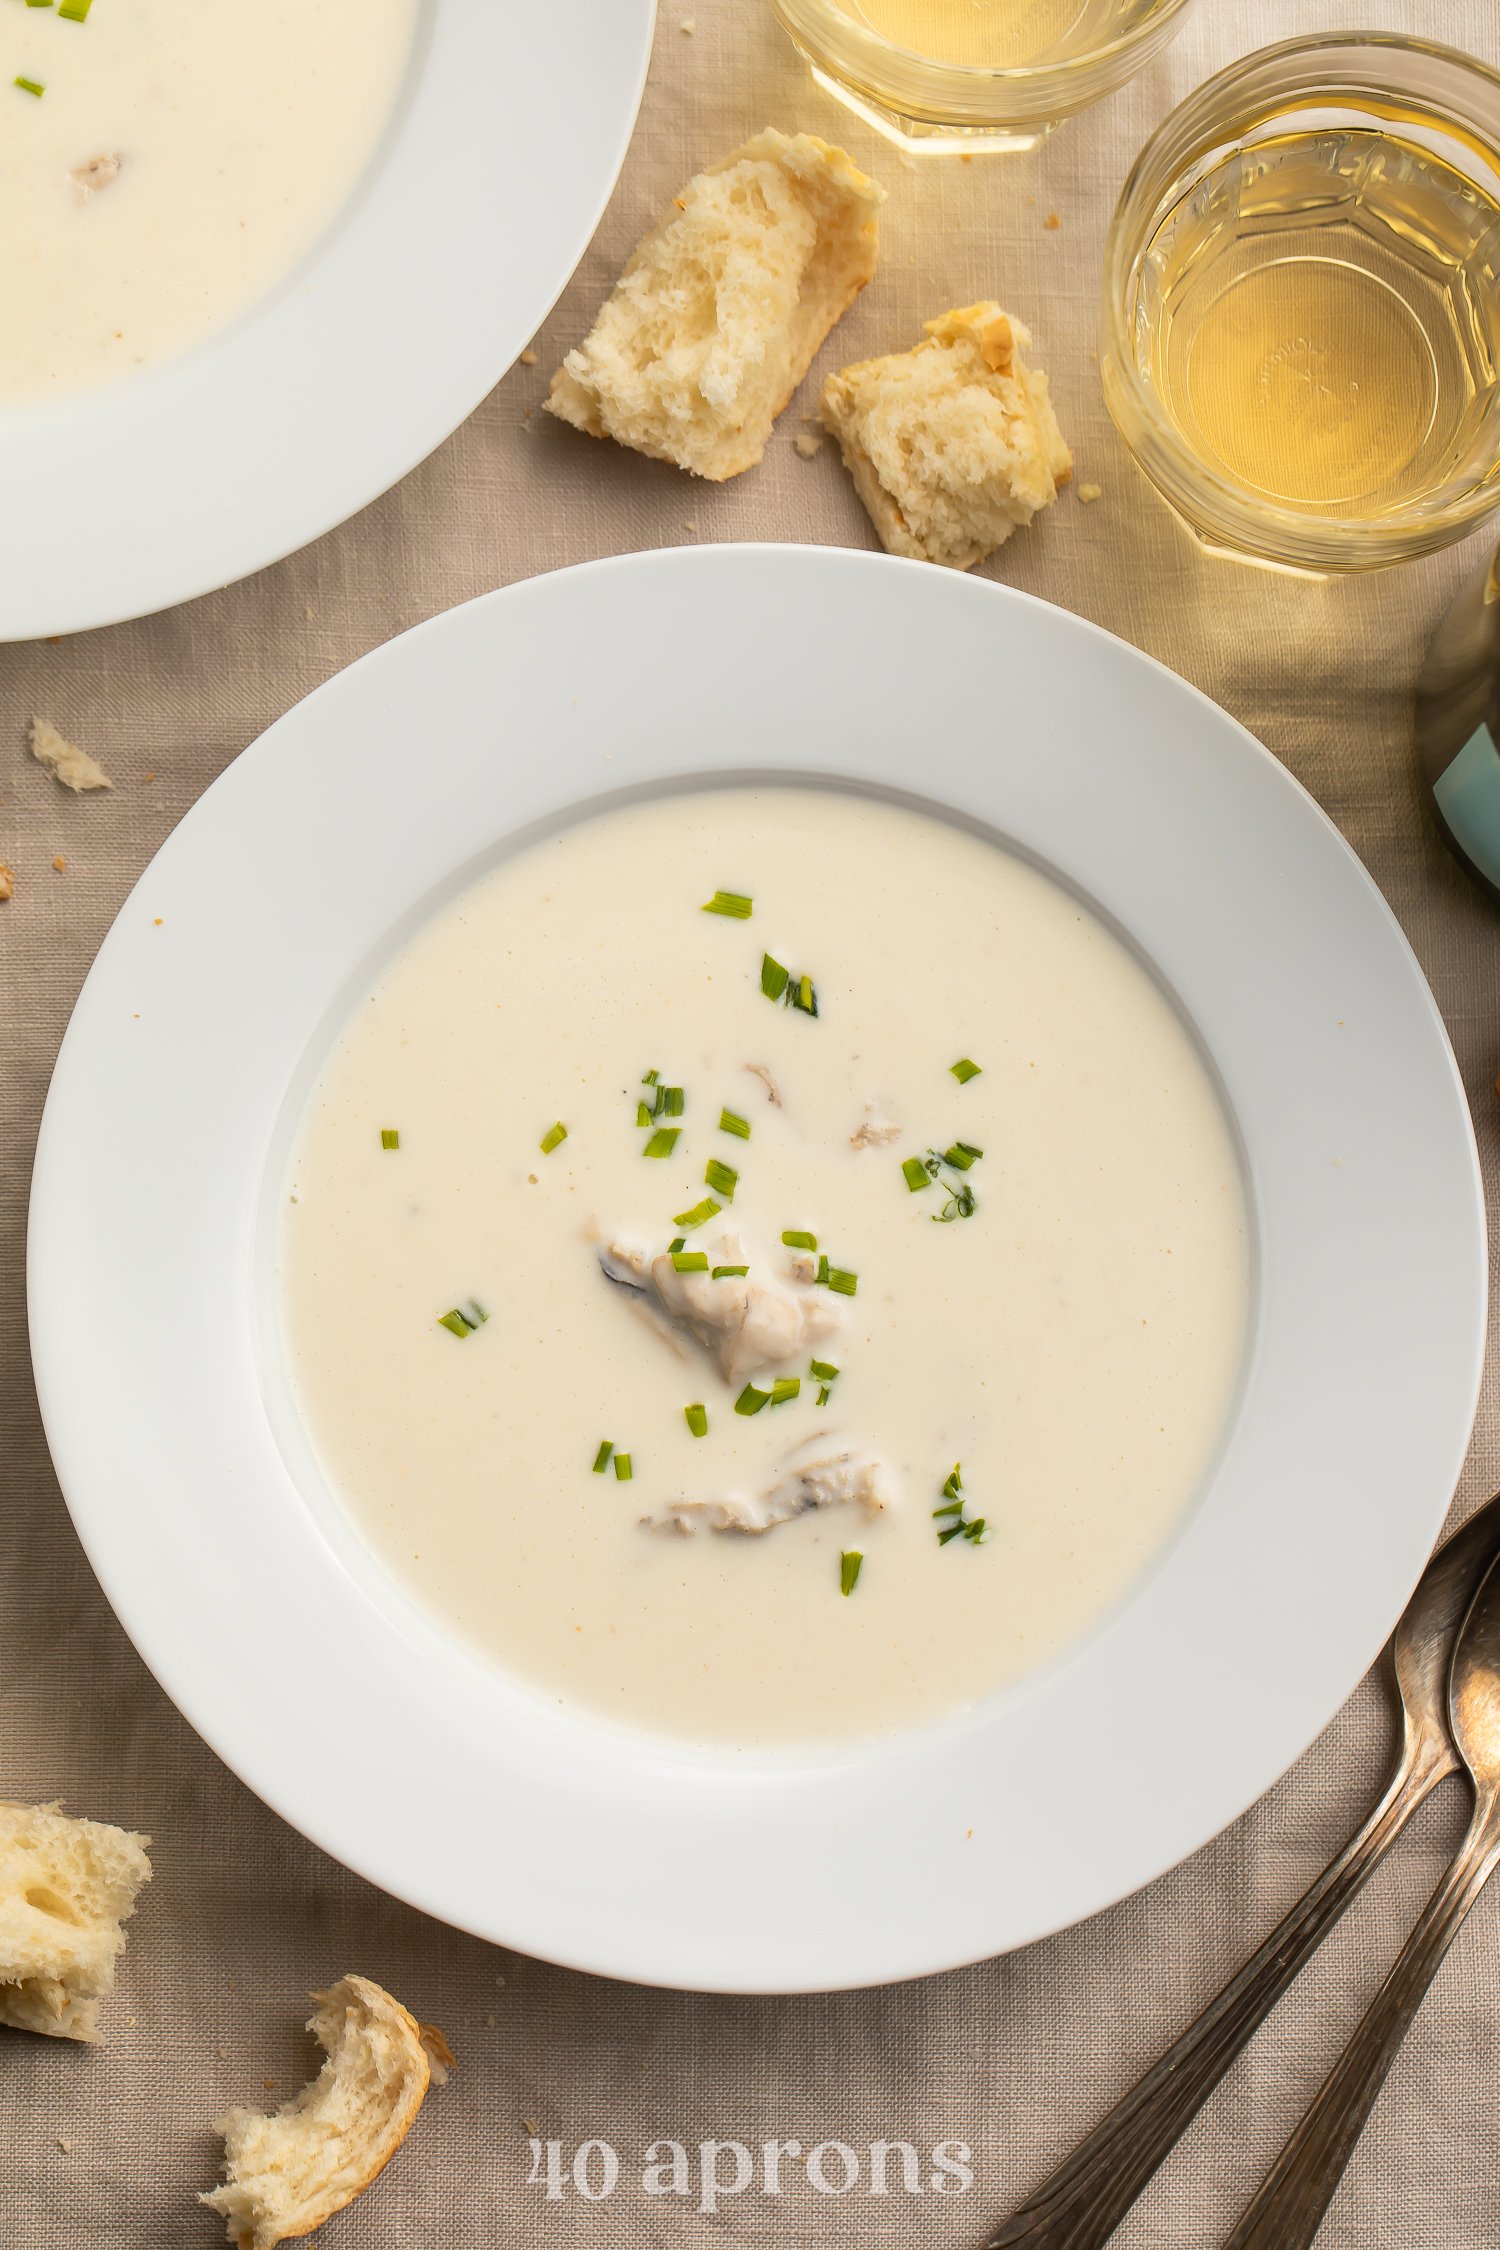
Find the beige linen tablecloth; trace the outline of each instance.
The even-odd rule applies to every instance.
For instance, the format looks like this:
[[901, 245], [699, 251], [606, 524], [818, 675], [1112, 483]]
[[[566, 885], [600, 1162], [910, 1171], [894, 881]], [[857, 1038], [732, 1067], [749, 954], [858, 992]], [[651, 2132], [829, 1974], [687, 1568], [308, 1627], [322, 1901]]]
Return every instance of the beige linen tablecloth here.
[[[0, 908], [0, 1189], [5, 1277], [0, 1314], [0, 1795], [51, 1799], [152, 1833], [157, 1874], [134, 1924], [102, 2050], [0, 2035], [0, 2241], [10, 2250], [184, 2250], [219, 2238], [192, 2194], [214, 2178], [213, 2120], [230, 2102], [278, 2099], [305, 2073], [304, 1994], [349, 1967], [377, 1976], [448, 2034], [461, 2064], [378, 2189], [328, 2230], [330, 2250], [692, 2250], [710, 2244], [963, 2250], [1040, 2178], [1282, 1913], [1362, 1812], [1390, 1742], [1384, 1697], [1370, 1682], [1279, 1788], [1191, 1862], [1108, 1914], [1017, 1956], [903, 1988], [830, 1998], [737, 2001], [625, 1988], [494, 1951], [384, 1899], [287, 1830], [219, 1765], [163, 1697], [116, 1625], [77, 1544], [50, 1468], [30, 1386], [20, 1275], [29, 1157], [55, 1047], [94, 949], [147, 858], [203, 789], [260, 729], [331, 672], [414, 621], [495, 585], [603, 553], [725, 538], [874, 544], [832, 447], [804, 460], [791, 441], [817, 393], [817, 369], [758, 470], [720, 489], [584, 439], [537, 412], [551, 366], [582, 333], [629, 246], [685, 175], [767, 122], [841, 137], [890, 189], [881, 273], [837, 332], [820, 365], [907, 344], [933, 311], [994, 293], [1033, 324], [1093, 507], [1072, 496], [1000, 554], [994, 574], [1096, 620], [1174, 666], [1245, 721], [1311, 789], [1374, 871], [1430, 975], [1464, 1069], [1492, 1184], [1500, 1164], [1500, 921], [1450, 864], [1426, 823], [1409, 752], [1409, 696], [1427, 634], [1484, 543], [1381, 578], [1318, 586], [1214, 564], [1198, 556], [1141, 482], [1108, 427], [1091, 351], [1106, 217], [1128, 161], [1165, 109], [1211, 70], [1262, 39], [1372, 17], [1500, 57], [1494, 0], [1204, 0], [1176, 45], [1135, 84], [1027, 157], [913, 165], [844, 115], [804, 77], [761, 0], [664, 0], [650, 84], [631, 156], [599, 235], [537, 345], [460, 432], [400, 488], [308, 551], [237, 588], [135, 626], [0, 652], [0, 857], [16, 867], [15, 898]], [[1434, 1992], [1362, 2144], [1324, 2235], [1329, 2250], [1494, 2250], [1500, 2227], [1500, 1912], [1485, 1901]], [[1372, 1992], [1462, 1822], [1457, 1787], [1442, 1796], [1159, 2177], [1118, 2239], [1131, 2250], [1214, 2244]], [[751, 2190], [720, 2205], [641, 2192], [643, 2151], [655, 2137], [700, 2141], [913, 2142], [970, 2144], [974, 2186], [954, 2194], [818, 2194], [796, 2166], [780, 2199]], [[596, 2136], [619, 2152], [619, 2186], [597, 2203], [526, 2184], [529, 2129], [573, 2149]], [[50, 716], [112, 771], [114, 795], [73, 800], [24, 755], [31, 714]], [[1499, 1482], [1500, 1407], [1491, 1370], [1459, 1509]], [[302, 1652], [308, 1696], [318, 1694], [317, 1652]]]

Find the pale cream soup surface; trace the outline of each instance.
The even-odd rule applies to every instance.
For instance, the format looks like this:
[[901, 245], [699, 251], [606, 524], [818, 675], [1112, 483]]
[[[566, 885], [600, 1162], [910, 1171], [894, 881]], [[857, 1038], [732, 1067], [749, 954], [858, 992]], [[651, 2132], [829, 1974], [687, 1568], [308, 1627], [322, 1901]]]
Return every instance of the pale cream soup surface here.
[[[165, 358], [227, 324], [287, 276], [334, 220], [365, 172], [391, 116], [411, 58], [421, 0], [91, 0], [84, 22], [7, 0], [0, 37], [0, 98], [6, 122], [0, 141], [0, 255], [6, 313], [0, 332], [0, 407], [91, 389]], [[44, 90], [30, 95], [14, 80], [27, 79]]]
[[[279, 1281], [294, 1388], [326, 1473], [376, 1554], [455, 1632], [551, 1698], [685, 1737], [743, 1744], [837, 1739], [928, 1722], [1045, 1663], [1112, 1609], [1162, 1548], [1203, 1483], [1234, 1389], [1247, 1301], [1246, 1223], [1234, 1146], [1209, 1075], [1181, 1021], [1139, 961], [1062, 886], [988, 841], [903, 807], [832, 792], [775, 787], [689, 794], [608, 811], [498, 865], [418, 930], [353, 1015], [310, 1101], [288, 1183]], [[753, 1378], [751, 1391], [798, 1378], [798, 1395], [742, 1414], [746, 1385], [601, 1268], [600, 1248], [662, 1255], [674, 1240], [750, 1276], [695, 1279], [698, 1290], [764, 1285], [837, 1332]], [[876, 1463], [882, 1510], [853, 1497], [809, 1508], [758, 1533], [707, 1527], [692, 1503], [783, 1489], [787, 1456]], [[763, 991], [764, 955], [812, 983], [816, 1017]], [[983, 1152], [914, 1190], [902, 1166], [962, 1144]], [[733, 1198], [694, 1225], [711, 1160], [738, 1172]], [[753, 899], [748, 920], [701, 911], [717, 889]], [[681, 1113], [637, 1121], [661, 1085], [682, 1088]], [[825, 1258], [854, 1294], [795, 1276]], [[630, 1480], [593, 1466], [604, 1444], [630, 1456]], [[956, 1463], [963, 1515], [935, 1516]], [[680, 1133], [666, 1158], [643, 1153], [653, 1132]], [[839, 1370], [820, 1406], [811, 1359]], [[645, 1522], [684, 1505], [691, 1531]], [[783, 1232], [816, 1236], [816, 1255], [783, 1245]], [[749, 1124], [748, 1140], [720, 1127], [722, 1109]], [[938, 1536], [982, 1516], [985, 1536]]]

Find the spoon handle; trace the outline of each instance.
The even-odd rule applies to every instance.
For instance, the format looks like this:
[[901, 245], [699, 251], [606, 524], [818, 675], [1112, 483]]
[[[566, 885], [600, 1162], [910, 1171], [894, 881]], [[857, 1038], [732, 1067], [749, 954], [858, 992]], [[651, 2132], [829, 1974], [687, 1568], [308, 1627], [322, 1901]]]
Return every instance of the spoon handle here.
[[1500, 1819], [1494, 1799], [1479, 1805], [1462, 1847], [1345, 2050], [1226, 2244], [1226, 2250], [1306, 2250], [1316, 2235], [1400, 2045], [1461, 1924], [1500, 1859]]
[[1452, 1769], [1452, 1753], [1428, 1736], [1410, 1733], [1389, 1786], [1367, 1821], [1266, 1941], [1190, 2027], [985, 2246], [991, 2250], [1095, 2250], [1106, 2242], [1209, 2095], [1354, 1897], [1436, 1782]]

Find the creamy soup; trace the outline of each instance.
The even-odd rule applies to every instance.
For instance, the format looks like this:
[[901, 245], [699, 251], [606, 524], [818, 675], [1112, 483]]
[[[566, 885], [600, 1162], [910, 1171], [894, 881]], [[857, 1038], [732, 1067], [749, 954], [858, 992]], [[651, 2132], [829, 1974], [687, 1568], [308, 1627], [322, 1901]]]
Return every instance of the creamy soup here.
[[6, 315], [0, 333], [0, 406], [86, 389], [176, 352], [243, 312], [291, 271], [347, 201], [389, 120], [413, 45], [421, 0], [53, 0], [40, 6], [6, 0], [0, 81], [7, 125], [0, 139], [0, 257]]
[[516, 854], [431, 918], [363, 998], [313, 1094], [292, 1163], [281, 1248], [285, 1330], [295, 1388], [330, 1481], [387, 1567], [460, 1636], [552, 1697], [683, 1736], [740, 1743], [840, 1738], [931, 1720], [1045, 1663], [1116, 1605], [1181, 1520], [1208, 1468], [1234, 1386], [1246, 1306], [1245, 1218], [1234, 1149], [1214, 1088], [1183, 1023], [1132, 953], [1066, 890], [1004, 850], [944, 822], [861, 796], [768, 787], [689, 794], [608, 812]]

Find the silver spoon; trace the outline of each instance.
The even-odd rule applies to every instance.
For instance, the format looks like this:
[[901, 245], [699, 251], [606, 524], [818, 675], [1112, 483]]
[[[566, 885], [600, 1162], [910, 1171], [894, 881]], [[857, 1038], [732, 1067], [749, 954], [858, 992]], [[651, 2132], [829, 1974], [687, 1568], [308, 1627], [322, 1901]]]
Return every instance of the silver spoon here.
[[1474, 1784], [1475, 1804], [1469, 1828], [1458, 1853], [1344, 2052], [1231, 2237], [1225, 2250], [1304, 2250], [1313, 2242], [1403, 2038], [1466, 1916], [1500, 1861], [1500, 1566], [1493, 1567], [1475, 1598], [1455, 1647], [1448, 1697], [1452, 1735]]
[[1394, 1668], [1403, 1714], [1403, 1741], [1387, 1788], [1366, 1822], [1266, 1941], [1190, 2027], [999, 2231], [988, 2238], [988, 2250], [1095, 2250], [1106, 2242], [1200, 2108], [1436, 1784], [1459, 1767], [1447, 1721], [1446, 1682], [1457, 1631], [1500, 1544], [1500, 1495], [1496, 1495], [1435, 1553], [1393, 1636]]

